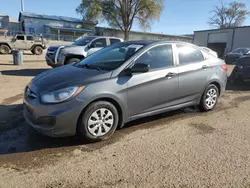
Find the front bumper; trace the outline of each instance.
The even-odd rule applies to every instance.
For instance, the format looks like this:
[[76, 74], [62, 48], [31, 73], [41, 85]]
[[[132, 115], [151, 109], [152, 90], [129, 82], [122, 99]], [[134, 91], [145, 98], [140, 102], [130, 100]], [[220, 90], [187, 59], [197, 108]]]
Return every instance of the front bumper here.
[[83, 102], [76, 99], [71, 100], [66, 102], [55, 104], [41, 104], [37, 98], [32, 99], [25, 97], [24, 100], [24, 107], [23, 112], [25, 120], [37, 131], [48, 136], [55, 137], [61, 137], [72, 136], [76, 134], [77, 122], [82, 110]]
[[61, 64], [57, 63], [55, 63], [55, 61], [51, 59], [51, 58], [46, 55], [45, 58], [47, 65], [53, 67], [53, 68], [56, 67], [63, 66]]

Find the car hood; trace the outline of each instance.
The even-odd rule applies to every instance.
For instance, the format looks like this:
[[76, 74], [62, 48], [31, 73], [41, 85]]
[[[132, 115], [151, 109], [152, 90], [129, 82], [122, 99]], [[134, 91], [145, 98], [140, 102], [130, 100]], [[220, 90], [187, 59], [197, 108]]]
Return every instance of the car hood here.
[[51, 91], [62, 88], [71, 86], [82, 85], [90, 84], [90, 83], [110, 78], [112, 73], [111, 71], [101, 71], [94, 69], [88, 69], [80, 67], [78, 67], [74, 65], [69, 65], [57, 68], [56, 68], [42, 73], [32, 79], [31, 85], [30, 87], [34, 88], [35, 92], [40, 92], [38, 93], [44, 92]]
[[228, 53], [227, 56], [240, 56], [242, 54], [238, 53]]
[[64, 49], [67, 51], [73, 51], [79, 49], [84, 49], [88, 46], [84, 45], [86, 46], [71, 45], [67, 45], [69, 46], [64, 46]]

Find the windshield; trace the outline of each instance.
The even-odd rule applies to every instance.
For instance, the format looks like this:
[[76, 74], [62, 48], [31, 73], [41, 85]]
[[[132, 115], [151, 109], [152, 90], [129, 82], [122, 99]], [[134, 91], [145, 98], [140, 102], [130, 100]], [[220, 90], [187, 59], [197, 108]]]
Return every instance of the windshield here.
[[249, 49], [243, 48], [238, 48], [234, 50], [233, 49], [232, 53], [244, 53], [242, 54], [249, 52]]
[[127, 60], [131, 57], [138, 51], [144, 47], [145, 46], [141, 44], [125, 43], [116, 43], [118, 44], [113, 44], [113, 45], [106, 48], [104, 48], [92, 54], [86, 58], [76, 65], [77, 66], [85, 66], [83, 65], [93, 66], [97, 67], [103, 70], [113, 70], [119, 67], [120, 66]]
[[78, 39], [71, 45], [84, 46], [88, 44], [88, 43], [92, 41], [95, 37], [82, 37]]

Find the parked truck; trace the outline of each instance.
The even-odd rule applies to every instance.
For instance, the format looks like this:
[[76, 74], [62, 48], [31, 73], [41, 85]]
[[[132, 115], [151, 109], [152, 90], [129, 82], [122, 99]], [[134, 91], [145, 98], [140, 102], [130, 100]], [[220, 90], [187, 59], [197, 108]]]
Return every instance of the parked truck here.
[[8, 38], [3, 40], [0, 40], [0, 54], [6, 54], [10, 53], [12, 49], [21, 50], [30, 50], [33, 54], [37, 55], [41, 55], [46, 47], [46, 43], [44, 39], [43, 38], [39, 36], [39, 37], [31, 35], [19, 34], [16, 35], [16, 36], [11, 39]]
[[123, 42], [123, 39], [114, 37], [96, 36], [88, 36], [86, 37], [79, 37], [73, 44], [65, 46], [49, 46], [45, 57], [47, 64], [52, 67], [62, 66], [76, 62], [78, 62], [86, 57], [91, 54], [103, 48], [118, 42]]

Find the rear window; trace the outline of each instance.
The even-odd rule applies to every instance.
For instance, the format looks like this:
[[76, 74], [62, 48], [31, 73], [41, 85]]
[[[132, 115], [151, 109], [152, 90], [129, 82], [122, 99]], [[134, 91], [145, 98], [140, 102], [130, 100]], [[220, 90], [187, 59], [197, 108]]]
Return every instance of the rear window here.
[[187, 45], [177, 45], [177, 48], [179, 60], [179, 64], [182, 65], [188, 64], [191, 63], [202, 62], [204, 59], [202, 52], [199, 50]]
[[27, 40], [31, 41], [35, 39], [34, 38], [33, 36], [27, 36]]

